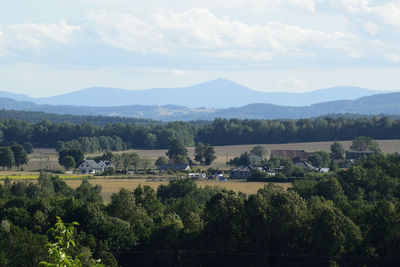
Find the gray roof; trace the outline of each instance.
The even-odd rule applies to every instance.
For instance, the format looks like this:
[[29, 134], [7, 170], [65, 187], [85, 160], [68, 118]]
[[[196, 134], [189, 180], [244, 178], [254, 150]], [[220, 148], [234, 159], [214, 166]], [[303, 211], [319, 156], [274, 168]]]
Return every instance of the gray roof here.
[[297, 162], [295, 165], [304, 169], [308, 169], [306, 168], [313, 170], [317, 170], [317, 168], [313, 166], [309, 163], [305, 161], [301, 161], [303, 162]]
[[187, 164], [167, 164], [165, 165], [160, 165], [159, 168], [161, 170], [185, 170], [191, 167]]
[[85, 161], [80, 164], [82, 165], [83, 163], [87, 163], [88, 166], [93, 169], [101, 169], [101, 168], [96, 161], [92, 160], [85, 160]]

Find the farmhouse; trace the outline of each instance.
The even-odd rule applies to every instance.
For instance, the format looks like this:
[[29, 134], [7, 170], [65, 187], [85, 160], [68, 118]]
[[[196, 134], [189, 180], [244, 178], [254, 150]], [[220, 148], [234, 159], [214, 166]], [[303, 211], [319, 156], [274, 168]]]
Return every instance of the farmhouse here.
[[104, 171], [104, 170], [107, 166], [105, 162], [97, 163], [96, 161], [92, 160], [84, 160], [79, 166], [78, 168], [82, 174], [87, 174], [100, 173]]
[[330, 170], [329, 168], [315, 167], [309, 163], [305, 161], [301, 161], [303, 162], [298, 162], [295, 164], [296, 166], [301, 168], [305, 170], [312, 171], [316, 172], [325, 173], [329, 172]]
[[296, 166], [301, 168], [305, 170], [317, 171], [319, 169], [315, 167], [309, 163], [305, 161], [303, 161], [295, 163]]
[[272, 150], [271, 153], [271, 158], [276, 157], [274, 158], [280, 157], [278, 158], [287, 157], [289, 158], [294, 162], [304, 161], [308, 159], [308, 154], [306, 151], [302, 150]]
[[170, 170], [175, 171], [179, 171], [184, 172], [192, 169], [190, 167], [188, 164], [178, 164], [174, 163], [176, 164], [169, 164], [161, 165], [158, 167], [160, 171], [160, 172], [164, 172]]
[[205, 180], [206, 178], [206, 174], [204, 173], [189, 173], [188, 175], [190, 179], [195, 180]]

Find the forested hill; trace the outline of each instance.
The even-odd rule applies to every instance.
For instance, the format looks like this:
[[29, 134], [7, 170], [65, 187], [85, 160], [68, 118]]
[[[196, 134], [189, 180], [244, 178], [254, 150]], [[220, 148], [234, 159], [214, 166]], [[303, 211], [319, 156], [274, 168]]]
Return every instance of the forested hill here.
[[49, 113], [79, 115], [92, 116], [108, 116], [132, 118], [139, 118], [166, 121], [174, 121], [181, 120], [185, 121], [200, 120], [213, 120], [216, 118], [260, 119], [296, 119], [316, 117], [328, 114], [341, 114], [350, 113], [364, 115], [389, 114], [396, 115], [400, 114], [400, 93], [389, 93], [364, 97], [354, 100], [343, 100], [316, 104], [309, 106], [298, 107], [273, 105], [264, 103], [252, 104], [243, 107], [219, 109], [197, 108], [192, 108], [181, 106], [172, 105], [154, 106], [139, 105], [104, 107], [40, 105], [30, 102], [20, 102], [6, 98], [0, 98], [0, 108], [11, 110], [40, 111]]
[[162, 122], [151, 120], [149, 119], [131, 118], [112, 116], [91, 116], [79, 115], [59, 114], [49, 113], [37, 111], [24, 111], [10, 110], [0, 109], [0, 119], [15, 119], [27, 121], [33, 123], [38, 123], [44, 120], [48, 120], [53, 123], [61, 123], [65, 122], [73, 124], [81, 124], [84, 122], [91, 123], [97, 126], [104, 126], [108, 123], [113, 124], [117, 123], [132, 124], [142, 125], [153, 124], [161, 124]]

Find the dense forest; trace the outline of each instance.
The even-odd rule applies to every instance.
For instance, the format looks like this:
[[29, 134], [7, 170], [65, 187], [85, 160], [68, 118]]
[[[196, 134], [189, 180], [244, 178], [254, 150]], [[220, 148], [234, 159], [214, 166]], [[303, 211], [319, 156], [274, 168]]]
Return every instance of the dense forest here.
[[[187, 146], [193, 146], [198, 142], [206, 143], [212, 145], [223, 145], [283, 143], [297, 142], [343, 140], [351, 140], [358, 136], [369, 136], [376, 139], [400, 139], [400, 120], [394, 120], [388, 117], [358, 118], [360, 119], [332, 118], [324, 118], [293, 120], [259, 120], [217, 119], [212, 122], [180, 122], [140, 124], [128, 123], [108, 123], [104, 126], [98, 126], [86, 121], [80, 124], [62, 123], [53, 123], [48, 120], [43, 120], [37, 123], [14, 119], [0, 119], [0, 138], [2, 145], [7, 145], [13, 141], [22, 144], [28, 142], [32, 143], [35, 147], [83, 148], [85, 153], [112, 149], [119, 150], [126, 148], [142, 148], [146, 149], [167, 148], [171, 139], [179, 139]], [[99, 144], [90, 148], [85, 143], [89, 142]]]
[[38, 111], [26, 111], [10, 110], [0, 109], [0, 119], [16, 119], [23, 120], [34, 123], [38, 123], [44, 120], [48, 120], [54, 123], [59, 123], [68, 122], [72, 124], [80, 124], [84, 122], [88, 122], [98, 126], [103, 126], [109, 123], [127, 123], [142, 124], [157, 123], [154, 121], [149, 119], [131, 118], [115, 116], [93, 116], [62, 114], [49, 113]]
[[73, 257], [78, 257], [83, 266], [89, 266], [99, 259], [108, 266], [309, 266], [398, 266], [400, 262], [400, 201], [400, 156], [376, 154], [345, 171], [341, 171], [329, 178], [319, 180], [309, 179], [294, 182], [293, 188], [287, 192], [272, 183], [259, 190], [257, 194], [248, 196], [244, 194], [211, 187], [198, 188], [194, 181], [187, 179], [172, 180], [168, 185], [161, 185], [156, 191], [148, 187], [138, 187], [132, 191], [122, 189], [111, 197], [111, 201], [105, 205], [101, 197], [101, 187], [92, 185], [85, 179], [77, 189], [71, 189], [60, 178], [43, 173], [37, 182], [6, 181], [4, 185], [0, 185], [0, 266], [35, 266], [42, 260], [50, 261], [45, 244], [54, 240], [48, 229], [54, 225], [57, 215], [66, 223], [76, 222], [75, 247], [71, 246], [66, 252]]

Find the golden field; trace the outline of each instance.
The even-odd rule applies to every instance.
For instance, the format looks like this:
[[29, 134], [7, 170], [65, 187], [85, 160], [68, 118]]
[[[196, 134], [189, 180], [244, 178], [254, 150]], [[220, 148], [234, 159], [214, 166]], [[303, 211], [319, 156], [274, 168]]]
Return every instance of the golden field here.
[[[151, 187], [156, 190], [162, 184], [168, 184], [168, 181], [152, 181], [145, 179], [92, 179], [88, 181], [94, 185], [102, 185], [102, 193], [104, 201], [109, 201], [112, 194], [118, 192], [122, 188], [126, 189], [131, 190], [135, 189], [138, 185], [147, 185]], [[197, 181], [197, 186], [202, 187], [209, 186], [214, 187], [214, 186], [248, 194], [253, 194], [257, 193], [258, 189], [263, 188], [266, 183], [258, 182], [229, 181]], [[77, 187], [81, 184], [81, 180], [66, 180], [66, 183], [73, 188]], [[281, 186], [285, 189], [291, 187], [291, 183], [275, 183], [280, 186]]]

